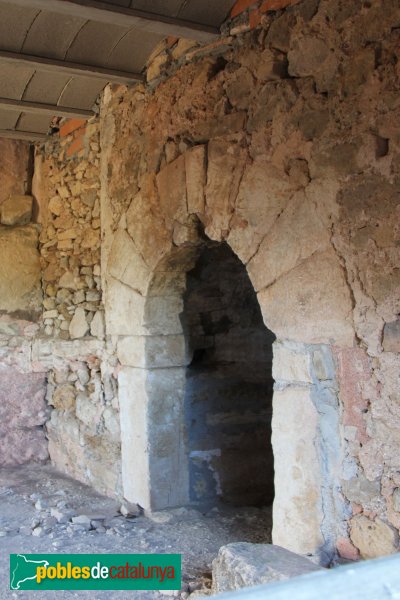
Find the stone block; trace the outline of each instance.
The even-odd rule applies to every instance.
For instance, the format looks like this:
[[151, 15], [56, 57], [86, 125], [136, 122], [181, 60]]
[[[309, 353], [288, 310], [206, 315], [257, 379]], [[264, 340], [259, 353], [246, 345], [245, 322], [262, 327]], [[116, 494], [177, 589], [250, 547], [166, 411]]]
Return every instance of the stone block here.
[[83, 308], [78, 307], [76, 310], [74, 315], [70, 323], [69, 328], [69, 334], [72, 339], [82, 338], [88, 333], [89, 329], [89, 325], [86, 318], [86, 314]]
[[316, 378], [320, 381], [335, 380], [335, 366], [330, 348], [327, 346], [322, 346], [322, 344], [319, 348], [314, 350], [312, 354], [312, 359], [313, 367]]
[[51, 404], [56, 408], [62, 410], [74, 410], [75, 406], [75, 401], [76, 391], [74, 386], [70, 384], [64, 384], [56, 388], [53, 395], [51, 400]]
[[322, 178], [332, 178], [354, 174], [359, 171], [358, 158], [358, 148], [356, 144], [350, 143], [328, 144], [325, 142], [321, 147], [315, 146], [309, 163], [311, 179]]
[[342, 268], [333, 250], [328, 250], [315, 254], [270, 286], [258, 293], [258, 298], [265, 323], [277, 337], [305, 343], [317, 343], [336, 344], [340, 346], [353, 346], [354, 332], [352, 320], [352, 306], [350, 292], [345, 280]]
[[39, 462], [47, 459], [48, 455], [46, 438], [42, 426], [48, 418], [48, 410], [45, 400], [46, 384], [44, 374], [21, 373], [9, 368], [1, 367], [0, 372], [0, 466], [11, 466], [21, 464], [30, 461], [35, 461]]
[[310, 367], [310, 357], [306, 349], [300, 345], [289, 345], [278, 342], [273, 343], [273, 377], [276, 382], [293, 382], [312, 383], [312, 379]]
[[355, 503], [365, 507], [379, 500], [380, 492], [381, 488], [379, 479], [370, 482], [361, 472], [356, 476], [349, 480], [342, 482], [342, 490], [347, 499]]
[[121, 338], [118, 342], [117, 352], [119, 360], [122, 365], [140, 368], [160, 368], [184, 366], [188, 364], [188, 358], [186, 348], [185, 337], [182, 334], [178, 335], [131, 336]]
[[187, 191], [187, 201], [189, 214], [204, 214], [206, 175], [206, 147], [203, 145], [198, 145], [189, 150], [185, 154], [186, 185]]
[[185, 157], [182, 155], [162, 169], [157, 176], [157, 186], [162, 210], [168, 219], [182, 221], [187, 213]]
[[303, 193], [298, 193], [291, 201], [262, 242], [257, 253], [248, 265], [248, 271], [256, 291], [271, 284], [281, 276], [294, 268], [301, 262], [316, 252], [321, 251], [329, 247], [329, 232], [323, 225], [310, 201], [306, 199]]
[[301, 77], [313, 76], [322, 68], [329, 55], [329, 49], [323, 40], [319, 39], [315, 36], [305, 36], [296, 40], [288, 54], [289, 65], [288, 69], [290, 76]]
[[273, 398], [272, 441], [274, 456], [275, 480], [275, 498], [273, 508], [273, 523], [272, 542], [299, 554], [318, 553], [324, 542], [321, 530], [321, 524], [324, 519], [321, 496], [322, 477], [318, 454], [319, 438], [319, 417], [311, 395], [311, 391], [301, 387], [290, 386], [282, 390], [275, 390]]
[[21, 225], [25, 225], [30, 222], [32, 215], [33, 197], [26, 195], [13, 195], [2, 204], [1, 209], [1, 224], [9, 226]]
[[393, 507], [395, 511], [400, 513], [400, 488], [396, 488], [393, 493]]
[[400, 320], [399, 320], [388, 323], [385, 324], [383, 334], [383, 350], [390, 352], [400, 352]]
[[[235, 216], [231, 224], [231, 229], [228, 239], [230, 246], [243, 261], [247, 262], [257, 249], [261, 240], [271, 228], [278, 216], [282, 212], [294, 190], [287, 175], [272, 165], [262, 156], [256, 158], [253, 163], [246, 167], [240, 186], [236, 202]], [[263, 268], [262, 272], [268, 271]]]
[[363, 515], [357, 515], [350, 520], [350, 536], [353, 543], [359, 550], [362, 558], [367, 559], [371, 559], [396, 553], [398, 550], [398, 532], [378, 518], [372, 520]]
[[247, 109], [252, 99], [255, 89], [255, 82], [253, 77], [249, 70], [245, 67], [241, 67], [230, 76], [225, 86], [227, 96], [231, 105], [238, 109]]
[[[151, 509], [150, 492], [150, 476], [148, 430], [148, 402], [146, 390], [146, 370], [123, 367], [118, 374], [121, 435], [122, 472], [123, 492], [124, 496], [128, 501], [139, 504], [145, 509]], [[132, 389], [134, 391], [134, 402]], [[134, 455], [135, 460], [131, 460]]]
[[39, 312], [42, 300], [40, 263], [38, 249], [38, 233], [34, 225], [14, 228], [0, 228], [0, 255], [1, 259], [0, 270], [0, 311], [12, 312], [17, 311], [29, 311], [34, 316]]
[[105, 328], [104, 311], [97, 311], [94, 316], [91, 322], [90, 327], [90, 332], [93, 337], [96, 337], [102, 340], [105, 336]]
[[0, 426], [0, 466], [14, 466], [34, 462], [39, 463], [47, 461], [49, 456], [48, 447], [48, 443], [43, 429], [29, 429], [23, 430], [23, 434], [21, 434], [21, 429], [4, 429]]
[[124, 229], [118, 229], [114, 237], [108, 260], [107, 270], [112, 277], [145, 295], [151, 276], [149, 269], [143, 259], [140, 255], [132, 239]]
[[146, 299], [145, 314], [144, 325], [148, 334], [159, 335], [174, 335], [182, 333], [182, 326], [180, 316], [183, 310], [183, 298], [180, 296], [151, 296]]
[[246, 154], [244, 150], [240, 145], [218, 139], [210, 141], [208, 148], [208, 164], [206, 194], [206, 214], [209, 224], [206, 231], [207, 235], [213, 239], [220, 240], [223, 235], [228, 232], [230, 222], [244, 168], [246, 158]]
[[105, 297], [105, 306], [106, 328], [107, 335], [141, 335], [145, 333], [143, 326], [143, 315], [146, 299], [142, 295], [113, 278], [109, 277], [107, 281]]
[[91, 429], [95, 428], [96, 424], [99, 419], [99, 411], [100, 407], [95, 404], [84, 394], [78, 394], [76, 401], [76, 415], [78, 419]]
[[29, 163], [29, 157], [30, 147], [26, 142], [18, 141], [12, 139], [0, 138], [0, 154], [1, 158], [0, 173], [1, 186], [0, 193], [0, 205], [9, 198], [12, 194], [24, 194], [26, 183], [29, 179], [28, 169]]
[[65, 271], [59, 280], [58, 284], [60, 288], [64, 288], [68, 290], [78, 290], [79, 280], [80, 282], [79, 277], [70, 271]]
[[220, 548], [217, 557], [212, 564], [212, 592], [216, 594], [238, 590], [244, 587], [249, 587], [286, 580], [294, 577], [319, 571], [321, 568], [306, 558], [279, 546], [268, 544], [255, 544], [240, 542], [229, 544]]

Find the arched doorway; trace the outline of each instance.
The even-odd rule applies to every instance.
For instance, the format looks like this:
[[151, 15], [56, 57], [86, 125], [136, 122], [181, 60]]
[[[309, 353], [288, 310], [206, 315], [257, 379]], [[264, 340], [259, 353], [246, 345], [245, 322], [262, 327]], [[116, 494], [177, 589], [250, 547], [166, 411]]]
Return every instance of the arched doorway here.
[[209, 242], [202, 250], [193, 269], [187, 273], [183, 312], [181, 318], [188, 348], [190, 362], [187, 367], [184, 400], [186, 455], [189, 474], [189, 502], [201, 505], [215, 505], [220, 502], [237, 506], [263, 506], [272, 504], [274, 492], [273, 454], [271, 444], [271, 428], [273, 387], [272, 370], [272, 344], [275, 337], [264, 325], [258, 301], [244, 265], [225, 242], [217, 243]]

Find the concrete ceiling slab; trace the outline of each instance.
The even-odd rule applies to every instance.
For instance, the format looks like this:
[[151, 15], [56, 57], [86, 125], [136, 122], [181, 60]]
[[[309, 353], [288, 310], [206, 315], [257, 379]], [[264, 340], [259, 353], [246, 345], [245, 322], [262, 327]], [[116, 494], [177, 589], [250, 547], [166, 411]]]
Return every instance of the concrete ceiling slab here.
[[0, 110], [0, 129], [13, 130], [17, 124], [18, 120], [20, 116], [20, 111], [10, 111]]
[[131, 3], [131, 0], [108, 0], [108, 3], [113, 5], [116, 6], [127, 8], [129, 8]]
[[47, 133], [49, 129], [49, 119], [47, 116], [22, 113], [18, 121], [16, 129], [20, 131], [33, 132], [43, 133]]
[[37, 16], [28, 33], [22, 48], [23, 53], [58, 59], [64, 59], [71, 44], [79, 32], [85, 24], [84, 20], [72, 17], [65, 17], [60, 19], [59, 15], [43, 11]]
[[105, 65], [124, 70], [135, 72], [141, 72], [143, 69], [149, 56], [158, 43], [164, 38], [156, 34], [142, 32], [134, 28], [126, 34], [119, 42], [112, 51]]
[[90, 110], [93, 106], [97, 97], [107, 84], [108, 80], [84, 80], [84, 78], [77, 78], [71, 78], [62, 93], [59, 99], [58, 104], [69, 107], [86, 109]]
[[40, 11], [36, 9], [31, 9], [16, 7], [11, 4], [0, 3], [0, 40], [1, 48], [4, 50], [19, 52], [21, 49], [25, 40], [27, 32]]
[[83, 27], [73, 41], [65, 56], [67, 61], [96, 65], [108, 65], [109, 56], [113, 49], [129, 30], [129, 28], [123, 28], [103, 23], [97, 23], [89, 20]]
[[179, 18], [195, 22], [200, 22], [209, 25], [221, 24], [226, 18], [237, 0], [188, 0], [188, 2], [184, 4], [178, 15]]
[[40, 102], [46, 104], [57, 104], [60, 97], [64, 89], [71, 78], [69, 75], [51, 73], [36, 71], [26, 87], [25, 92], [23, 96], [23, 100], [34, 102]]
[[151, 13], [158, 14], [166, 16], [177, 16], [182, 6], [185, 2], [185, 0], [131, 0], [130, 4], [130, 8], [140, 10], [146, 11]]
[[[131, 83], [142, 79], [141, 74], [155, 46], [167, 35], [191, 35], [202, 41], [214, 40], [219, 28], [236, 0], [22, 0], [6, 1], [0, 0], [0, 98], [4, 99], [0, 114], [0, 129], [16, 128], [21, 131], [43, 133], [48, 129], [50, 111], [58, 107], [71, 108], [90, 111], [100, 93], [108, 82]], [[36, 103], [19, 108], [5, 100]]]
[[21, 99], [26, 88], [30, 80], [34, 73], [34, 69], [18, 65], [13, 65], [2, 63], [0, 61], [0, 97], [15, 99]]

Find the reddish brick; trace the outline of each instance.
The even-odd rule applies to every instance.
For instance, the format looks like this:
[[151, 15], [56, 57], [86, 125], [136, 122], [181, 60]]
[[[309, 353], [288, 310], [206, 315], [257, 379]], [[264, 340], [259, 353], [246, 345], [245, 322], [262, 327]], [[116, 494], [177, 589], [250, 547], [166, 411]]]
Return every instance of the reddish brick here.
[[356, 547], [352, 544], [350, 540], [342, 537], [337, 540], [337, 550], [340, 556], [345, 559], [355, 561], [359, 559], [359, 553]]
[[77, 130], [84, 126], [85, 126], [87, 121], [83, 119], [70, 119], [63, 124], [60, 129], [60, 137], [64, 137]]
[[166, 40], [166, 46], [167, 48], [171, 48], [173, 46], [178, 42], [179, 38], [178, 38], [174, 36], [169, 36]]
[[279, 10], [291, 5], [297, 4], [300, 0], [264, 0], [259, 9], [261, 13], [266, 13], [264, 12], [270, 11]]
[[262, 16], [259, 10], [255, 9], [256, 10], [252, 10], [249, 14], [249, 23], [250, 29], [254, 29], [255, 28], [260, 24]]
[[231, 17], [233, 18], [237, 16], [243, 12], [248, 8], [251, 6], [256, 4], [258, 2], [255, 0], [237, 0], [236, 4], [234, 6], [231, 11]]
[[338, 380], [340, 388], [340, 395], [343, 406], [343, 425], [355, 427], [357, 431], [357, 440], [364, 444], [368, 439], [364, 414], [368, 407], [368, 402], [362, 396], [361, 386], [370, 380], [371, 375], [368, 356], [365, 351], [359, 348], [353, 348], [339, 349], [335, 348], [334, 351], [336, 355], [338, 364]]
[[75, 154], [84, 148], [84, 138], [85, 137], [81, 136], [75, 139], [69, 146], [66, 151], [66, 155], [69, 159], [70, 158]]

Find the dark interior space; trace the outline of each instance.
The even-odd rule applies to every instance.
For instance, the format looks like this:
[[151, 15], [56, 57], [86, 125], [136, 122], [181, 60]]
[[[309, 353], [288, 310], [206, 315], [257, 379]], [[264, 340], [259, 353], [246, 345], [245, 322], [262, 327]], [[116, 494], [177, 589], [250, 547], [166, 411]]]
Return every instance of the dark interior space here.
[[275, 337], [264, 325], [258, 301], [245, 267], [227, 243], [208, 243], [203, 250], [194, 268], [188, 273], [184, 312], [184, 324], [192, 360], [187, 370], [185, 405], [187, 440], [189, 459], [190, 501], [195, 504], [215, 505], [221, 503], [239, 506], [264, 506], [272, 503], [274, 494], [274, 471], [271, 435], [272, 397], [273, 390], [272, 367], [272, 344]]

